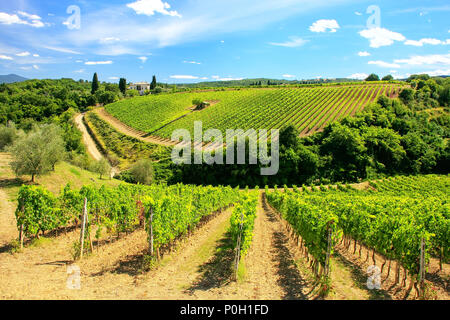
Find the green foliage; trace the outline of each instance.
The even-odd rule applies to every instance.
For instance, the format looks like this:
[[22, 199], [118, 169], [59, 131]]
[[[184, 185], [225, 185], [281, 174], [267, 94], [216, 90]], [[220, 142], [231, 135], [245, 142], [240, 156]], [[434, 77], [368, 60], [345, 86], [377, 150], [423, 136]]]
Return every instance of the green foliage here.
[[153, 172], [153, 164], [151, 160], [147, 159], [142, 159], [137, 162], [131, 167], [130, 172], [135, 182], [138, 183], [142, 184], [149, 185], [153, 182], [154, 173]]
[[13, 144], [19, 133], [18, 132], [14, 123], [10, 122], [6, 125], [4, 125], [0, 124], [0, 151], [4, 151], [5, 148]]
[[87, 125], [97, 138], [103, 152], [107, 154], [110, 162], [117, 162], [117, 158], [125, 162], [135, 162], [140, 159], [150, 159], [155, 161], [167, 159], [170, 159], [171, 148], [149, 143], [143, 142], [137, 139], [123, 134], [117, 131], [110, 125], [93, 112], [89, 112], [85, 118]]
[[19, 191], [18, 198], [18, 206], [15, 213], [18, 229], [23, 225], [24, 235], [27, 236], [32, 236], [37, 235], [40, 231], [44, 232], [53, 230], [59, 226], [66, 224], [66, 218], [61, 214], [61, 210], [56, 206], [57, 200], [55, 196], [50, 192], [41, 187], [33, 186], [22, 186]]
[[94, 95], [98, 90], [100, 86], [97, 73], [94, 73], [93, 79], [91, 87], [91, 94]]
[[323, 263], [325, 256], [325, 234], [331, 220], [336, 237], [334, 241], [338, 240], [342, 234], [360, 242], [366, 246], [375, 250], [389, 259], [398, 261], [413, 275], [417, 275], [419, 271], [420, 242], [423, 238], [426, 243], [426, 260], [431, 253], [445, 261], [449, 259], [450, 223], [449, 208], [448, 204], [450, 188], [449, 176], [424, 176], [422, 177], [405, 177], [391, 178], [382, 182], [371, 183], [372, 187], [376, 188], [377, 192], [349, 191], [342, 187], [337, 190], [325, 191], [319, 194], [302, 194], [276, 191], [268, 194], [269, 202], [282, 213], [283, 217], [289, 222], [302, 238], [310, 253], [319, 261]]
[[111, 172], [111, 166], [107, 159], [103, 158], [102, 158], [94, 164], [94, 171], [100, 175], [100, 179], [102, 179], [103, 176], [107, 176], [109, 179]]
[[387, 75], [383, 77], [382, 80], [383, 81], [390, 81], [394, 80], [394, 77], [391, 75]]
[[[371, 103], [363, 111], [344, 118], [338, 123], [333, 123], [325, 126], [323, 131], [296, 141], [295, 132], [288, 126], [280, 132], [280, 169], [277, 175], [268, 177], [261, 177], [258, 172], [262, 165], [223, 166], [219, 165], [185, 166], [174, 167], [174, 182], [201, 183], [238, 185], [243, 183], [253, 185], [308, 184], [312, 182], [324, 181], [328, 183], [343, 182], [357, 182], [364, 179], [396, 174], [449, 173], [450, 150], [447, 141], [450, 137], [450, 117], [444, 104], [436, 109], [442, 99], [437, 93], [443, 90], [439, 88], [447, 84], [446, 80], [437, 81], [430, 79], [418, 90], [404, 89], [412, 95], [412, 100], [406, 105], [399, 99], [388, 99], [385, 94], [392, 93], [387, 86], [378, 96], [377, 103]], [[353, 93], [360, 96], [364, 94], [363, 86]], [[345, 90], [341, 94], [346, 95]], [[184, 121], [186, 117], [179, 121]]]
[[151, 84], [150, 85], [150, 90], [152, 90], [156, 89], [157, 83], [156, 77], [157, 76], [153, 75]]
[[41, 126], [35, 126], [32, 131], [27, 134], [21, 133], [15, 141], [7, 150], [11, 153], [13, 160], [11, 166], [16, 175], [31, 175], [33, 183], [36, 176], [48, 173], [54, 169], [55, 164], [63, 159], [65, 155], [65, 151], [64, 142], [61, 136], [61, 129], [55, 125], [45, 125]]
[[127, 88], [127, 82], [125, 78], [120, 78], [119, 83], [119, 89], [125, 97], [126, 94]]
[[224, 208], [235, 202], [239, 199], [239, 190], [228, 187], [199, 187], [181, 185], [177, 185], [164, 189], [153, 187], [154, 193], [149, 193], [141, 198], [145, 208], [146, 216], [148, 223], [153, 212], [153, 219], [152, 221], [154, 250], [171, 243], [178, 238], [187, 234], [190, 230], [194, 230], [201, 220], [203, 218], [210, 215], [214, 212]]
[[374, 74], [370, 74], [365, 80], [366, 81], [380, 81], [380, 79], [378, 75]]
[[[173, 131], [180, 128], [187, 129], [193, 134], [193, 125], [195, 121], [202, 121], [204, 130], [211, 128], [218, 129], [224, 132], [228, 129], [259, 129], [282, 128], [292, 125], [303, 134], [312, 133], [324, 127], [327, 123], [341, 119], [346, 115], [362, 109], [370, 101], [381, 95], [390, 93], [396, 84], [366, 84], [360, 85], [336, 87], [294, 88], [277, 88], [269, 90], [247, 89], [239, 90], [217, 91], [154, 95], [125, 100], [105, 106], [108, 112], [133, 128], [169, 139]], [[197, 106], [206, 101], [215, 102], [211, 108], [207, 108], [200, 112], [193, 112], [189, 110], [193, 104]]]
[[248, 191], [244, 194], [240, 196], [239, 202], [235, 205], [230, 221], [230, 233], [236, 248], [238, 244], [237, 242], [239, 237], [241, 238], [240, 247], [240, 254], [242, 258], [247, 254], [252, 242], [253, 236], [254, 223], [256, 218], [257, 208], [258, 204], [259, 190], [254, 191]]

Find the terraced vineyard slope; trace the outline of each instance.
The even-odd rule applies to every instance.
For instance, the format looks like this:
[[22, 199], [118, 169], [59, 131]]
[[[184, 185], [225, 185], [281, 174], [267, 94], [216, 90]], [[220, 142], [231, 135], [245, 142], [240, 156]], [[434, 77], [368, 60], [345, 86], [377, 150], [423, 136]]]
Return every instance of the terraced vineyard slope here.
[[[106, 106], [107, 112], [126, 124], [138, 130], [146, 132], [154, 136], [169, 138], [174, 130], [181, 128], [188, 129], [193, 134], [194, 121], [202, 121], [204, 130], [214, 128], [224, 131], [228, 129], [280, 129], [288, 125], [293, 125], [299, 129], [302, 135], [308, 135], [324, 128], [326, 124], [362, 110], [365, 106], [374, 101], [381, 95], [392, 97], [397, 95], [400, 87], [396, 84], [376, 83], [372, 84], [305, 88], [245, 89], [229, 91], [222, 91], [187, 93], [140, 97], [130, 100], [126, 100]], [[211, 102], [210, 106], [200, 111], [193, 111], [192, 103], [194, 99]]]

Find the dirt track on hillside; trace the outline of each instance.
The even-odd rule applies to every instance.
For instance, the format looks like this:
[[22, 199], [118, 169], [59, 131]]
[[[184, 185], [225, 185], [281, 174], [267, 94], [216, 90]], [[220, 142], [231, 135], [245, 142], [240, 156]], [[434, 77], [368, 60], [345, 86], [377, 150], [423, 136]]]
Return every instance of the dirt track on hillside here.
[[177, 143], [170, 140], [152, 136], [149, 136], [144, 132], [139, 131], [130, 127], [111, 115], [103, 108], [99, 108], [94, 111], [98, 116], [115, 128], [115, 129], [123, 134], [133, 137], [140, 140], [144, 142], [156, 144], [166, 146], [175, 146]]
[[74, 119], [76, 124], [78, 128], [82, 133], [83, 137], [83, 141], [86, 147], [88, 152], [94, 159], [98, 161], [102, 159], [103, 157], [100, 151], [99, 151], [95, 142], [90, 135], [86, 127], [83, 122], [84, 114], [79, 114]]

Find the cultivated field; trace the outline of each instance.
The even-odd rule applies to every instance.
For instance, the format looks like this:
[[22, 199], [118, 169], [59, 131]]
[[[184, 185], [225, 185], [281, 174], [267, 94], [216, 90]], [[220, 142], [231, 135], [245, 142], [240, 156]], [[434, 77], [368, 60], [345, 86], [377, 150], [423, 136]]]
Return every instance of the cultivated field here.
[[[106, 106], [106, 111], [130, 127], [148, 133], [149, 135], [170, 138], [173, 131], [180, 128], [189, 129], [192, 135], [194, 121], [202, 121], [204, 130], [211, 128], [222, 130], [231, 129], [265, 129], [282, 128], [289, 125], [293, 125], [300, 130], [302, 135], [308, 135], [324, 128], [326, 124], [339, 120], [348, 115], [354, 114], [359, 111], [382, 95], [392, 97], [398, 94], [399, 86], [395, 84], [377, 84], [304, 88], [248, 89], [236, 90], [170, 94], [165, 95], [140, 97], [122, 101]], [[192, 101], [195, 99], [211, 102], [211, 106], [199, 111], [193, 111]]]

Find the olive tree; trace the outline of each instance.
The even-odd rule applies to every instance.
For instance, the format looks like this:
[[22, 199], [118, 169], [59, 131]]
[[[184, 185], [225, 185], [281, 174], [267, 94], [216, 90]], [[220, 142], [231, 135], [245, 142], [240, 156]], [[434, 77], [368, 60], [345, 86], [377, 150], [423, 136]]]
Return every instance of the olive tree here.
[[150, 185], [153, 181], [153, 173], [154, 175], [152, 161], [149, 159], [142, 159], [134, 164], [130, 169], [130, 173], [133, 178], [135, 182], [143, 184]]
[[26, 175], [31, 175], [31, 181], [35, 183], [35, 177], [46, 174], [53, 170], [58, 162], [64, 159], [65, 155], [65, 147], [62, 135], [62, 130], [57, 126], [53, 124], [50, 125], [36, 126], [27, 134], [20, 132], [17, 138], [11, 146], [7, 149], [11, 154], [13, 160], [10, 164], [12, 169], [17, 176]]

